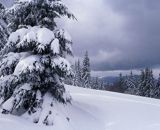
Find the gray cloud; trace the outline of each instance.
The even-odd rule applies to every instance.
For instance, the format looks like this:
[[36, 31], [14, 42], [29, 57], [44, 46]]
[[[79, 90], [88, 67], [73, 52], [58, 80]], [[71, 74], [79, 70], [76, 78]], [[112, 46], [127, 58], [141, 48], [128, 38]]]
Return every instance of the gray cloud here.
[[73, 38], [75, 55], [81, 58], [85, 50], [88, 50], [91, 58], [92, 70], [100, 70], [102, 71], [107, 70], [130, 69], [136, 69], [146, 67], [153, 67], [158, 66], [160, 63], [159, 57], [160, 55], [159, 47], [160, 49], [160, 16], [159, 18], [160, 10], [160, 0], [99, 0], [68, 0], [67, 4], [68, 4], [70, 8], [75, 14], [78, 20], [77, 22], [70, 21], [65, 23], [65, 26], [71, 34]]
[[[160, 15], [160, 0], [65, 0], [66, 4], [69, 6], [70, 10], [74, 13], [78, 20], [79, 21], [67, 21], [67, 19], [65, 23], [59, 22], [70, 32], [74, 42], [73, 47], [74, 52], [75, 56], [81, 58], [86, 50], [88, 50], [91, 58], [92, 69], [98, 71], [114, 70], [118, 70], [137, 69], [146, 67], [154, 67], [159, 66], [160, 62], [159, 58], [160, 54]], [[6, 6], [10, 6], [13, 1], [11, 0], [1, 0]]]

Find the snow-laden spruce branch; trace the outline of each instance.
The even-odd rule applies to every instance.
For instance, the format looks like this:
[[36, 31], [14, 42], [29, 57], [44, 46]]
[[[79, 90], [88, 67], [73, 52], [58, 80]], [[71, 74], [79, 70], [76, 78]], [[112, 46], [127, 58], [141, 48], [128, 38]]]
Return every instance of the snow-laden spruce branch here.
[[0, 62], [0, 100], [1, 112], [5, 114], [9, 114], [22, 115], [30, 119], [36, 123], [42, 123], [48, 125], [54, 125], [54, 115], [55, 117], [54, 106], [55, 102], [60, 102], [66, 104], [70, 102], [71, 98], [65, 90], [63, 82], [63, 78], [72, 76], [72, 70], [70, 64], [65, 57], [68, 55], [72, 55], [72, 41], [70, 35], [63, 29], [58, 29], [55, 22], [55, 18], [61, 18], [62, 16], [66, 16], [69, 18], [75, 18], [73, 14], [69, 12], [67, 7], [59, 0], [17, 0], [13, 6], [7, 10], [6, 16], [8, 16], [9, 26], [12, 33], [10, 35], [8, 41], [4, 47], [1, 52], [2, 56], [2, 60]]

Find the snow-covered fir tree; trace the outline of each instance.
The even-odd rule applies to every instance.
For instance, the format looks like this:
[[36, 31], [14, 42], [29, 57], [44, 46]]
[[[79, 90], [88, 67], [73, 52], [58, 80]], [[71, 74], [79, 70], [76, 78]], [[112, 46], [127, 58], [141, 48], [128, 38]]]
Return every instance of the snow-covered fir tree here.
[[35, 123], [42, 123], [48, 125], [53, 125], [54, 115], [55, 117], [54, 106], [54, 102], [66, 103], [70, 102], [70, 97], [65, 90], [63, 82], [63, 78], [67, 77], [72, 76], [72, 71], [69, 63], [66, 59], [66, 55], [72, 55], [72, 42], [71, 38], [67, 32], [62, 29], [58, 29], [56, 25], [55, 18], [61, 18], [62, 16], [66, 16], [69, 18], [74, 18], [73, 14], [69, 12], [67, 7], [63, 4], [61, 0], [16, 0], [15, 4], [7, 11], [7, 15], [9, 18], [9, 26], [12, 32], [9, 37], [8, 41], [1, 53], [3, 54], [0, 63], [0, 107], [2, 113], [7, 114], [24, 115]]
[[90, 71], [91, 71], [90, 68], [90, 60], [88, 55], [88, 51], [86, 51], [83, 61], [82, 72], [82, 77], [83, 87], [88, 88], [92, 87], [90, 85], [91, 76]]
[[137, 95], [144, 96], [145, 95], [144, 92], [144, 87], [142, 86], [145, 86], [145, 74], [144, 70], [141, 70], [140, 80], [139, 81], [138, 88]]
[[4, 16], [5, 10], [4, 5], [3, 7], [2, 3], [0, 3], [0, 50], [3, 48], [7, 41], [8, 35], [7, 24], [6, 20]]
[[137, 94], [141, 96], [150, 97], [154, 97], [155, 89], [155, 83], [153, 75], [152, 70], [148, 68], [144, 69], [146, 70], [142, 70], [139, 83], [138, 87], [138, 91]]
[[119, 74], [118, 85], [120, 92], [124, 92], [126, 89], [124, 83], [125, 82], [125, 78], [122, 74], [122, 73]]
[[70, 80], [74, 81], [73, 82], [73, 85], [76, 86], [77, 86], [77, 61], [75, 61], [74, 67], [73, 72], [74, 70], [74, 78]]
[[124, 86], [125, 90], [126, 88], [125, 93], [135, 95], [137, 94], [138, 89], [137, 85], [138, 87], [138, 82], [137, 78], [135, 78], [132, 72], [132, 70], [130, 74], [130, 75], [126, 77], [124, 81], [124, 84], [125, 88]]
[[71, 68], [73, 72], [73, 75], [68, 77], [68, 76], [64, 78], [64, 84], [70, 85], [74, 85], [74, 79], [73, 81], [74, 77], [74, 67], [75, 66], [71, 65]]
[[[83, 65], [79, 59], [78, 59], [73, 66], [74, 74], [73, 78], [67, 78], [65, 81], [66, 84], [71, 85], [77, 86], [80, 87], [88, 87], [93, 89], [104, 90], [105, 90], [105, 85], [101, 79], [97, 77], [91, 77], [90, 70], [90, 65], [89, 61], [88, 52], [86, 52], [84, 60], [83, 61]], [[83, 76], [84, 73], [88, 76], [85, 80]], [[87, 75], [88, 74], [90, 75]]]
[[74, 85], [77, 86], [82, 87], [82, 70], [80, 61], [79, 59], [76, 63], [75, 61], [75, 66], [74, 79]]
[[155, 80], [153, 75], [153, 71], [151, 69], [150, 71], [149, 79], [148, 83], [150, 86], [150, 96], [151, 98], [155, 98], [155, 93], [157, 89], [155, 84]]
[[158, 79], [159, 80], [157, 80], [154, 92], [154, 97], [156, 98], [160, 98], [160, 73]]
[[99, 81], [98, 77], [94, 77], [96, 78], [92, 78], [91, 82], [92, 80], [91, 84], [91, 88], [95, 89], [99, 89]]
[[125, 83], [124, 85], [125, 80], [124, 75], [123, 77], [122, 73], [120, 73], [118, 78], [116, 82], [115, 82], [111, 88], [111, 90], [117, 92], [124, 93], [126, 88], [125, 87]]
[[101, 90], [106, 90], [105, 85], [103, 80], [99, 80], [100, 91]]
[[90, 85], [92, 89], [101, 90], [105, 90], [105, 86], [103, 82], [100, 78], [96, 77], [92, 77], [90, 83]]

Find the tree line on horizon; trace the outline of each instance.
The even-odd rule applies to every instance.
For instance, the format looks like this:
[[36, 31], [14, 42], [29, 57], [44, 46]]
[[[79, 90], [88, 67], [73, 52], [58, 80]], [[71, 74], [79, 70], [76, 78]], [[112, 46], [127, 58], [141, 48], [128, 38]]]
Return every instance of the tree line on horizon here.
[[146, 69], [141, 70], [141, 74], [139, 75], [134, 75], [131, 71], [130, 75], [124, 76], [123, 77], [121, 73], [119, 76], [118, 81], [115, 82], [113, 86], [110, 86], [109, 91], [114, 91], [128, 94], [140, 96], [154, 98], [160, 98], [160, 74], [158, 79], [155, 79], [153, 73], [152, 69], [148, 68], [144, 68]]
[[81, 62], [78, 58], [77, 62], [76, 60], [75, 63], [72, 67], [74, 74], [72, 78], [67, 78], [65, 82], [67, 84], [80, 87], [95, 89], [100, 90], [105, 90], [105, 85], [103, 81], [98, 77], [92, 77], [91, 74], [91, 66], [90, 59], [88, 53], [88, 51], [86, 51], [84, 55], [84, 57], [82, 61]]
[[67, 78], [65, 81], [65, 83], [71, 85], [81, 87], [94, 89], [99, 90], [103, 90], [117, 92], [128, 94], [141, 96], [153, 98], [160, 98], [160, 75], [158, 79], [156, 79], [154, 78], [152, 69], [148, 68], [141, 70], [141, 74], [139, 75], [134, 75], [131, 70], [130, 75], [123, 76], [120, 72], [118, 79], [113, 82], [112, 84], [104, 82], [103, 79], [102, 79], [98, 77], [92, 77], [91, 72], [91, 65], [89, 56], [87, 50], [82, 61], [82, 64], [80, 60], [75, 61], [75, 63], [72, 67], [74, 74], [72, 78]]

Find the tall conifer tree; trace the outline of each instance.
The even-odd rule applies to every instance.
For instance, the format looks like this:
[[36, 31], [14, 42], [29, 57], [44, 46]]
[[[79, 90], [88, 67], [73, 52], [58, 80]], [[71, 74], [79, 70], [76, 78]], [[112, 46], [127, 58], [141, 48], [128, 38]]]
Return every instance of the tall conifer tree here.
[[88, 51], [86, 51], [83, 61], [82, 72], [82, 77], [83, 87], [88, 88], [92, 87], [90, 85], [91, 76], [90, 71], [91, 71], [90, 68], [90, 60], [88, 55]]
[[55, 18], [61, 18], [62, 16], [66, 16], [69, 18], [74, 18], [73, 14], [69, 12], [67, 7], [59, 0], [16, 0], [15, 4], [8, 10], [6, 15], [8, 16], [9, 26], [12, 32], [10, 35], [7, 43], [1, 52], [3, 55], [2, 59], [0, 63], [0, 96], [1, 112], [7, 114], [26, 115], [36, 123], [42, 123], [48, 125], [52, 125], [54, 117], [54, 102], [57, 101], [63, 103], [70, 102], [70, 96], [66, 93], [63, 82], [63, 78], [68, 77], [72, 75], [72, 71], [69, 63], [66, 59], [66, 55], [72, 55], [72, 41], [69, 35], [66, 31], [62, 29], [58, 29], [56, 25]]
[[3, 48], [7, 41], [8, 35], [7, 24], [6, 20], [4, 16], [5, 10], [4, 6], [0, 3], [0, 50]]
[[138, 93], [137, 94], [141, 96], [152, 97], [154, 97], [154, 94], [155, 86], [153, 74], [151, 69], [147, 68], [144, 70], [142, 70], [140, 78], [140, 81], [138, 87]]

